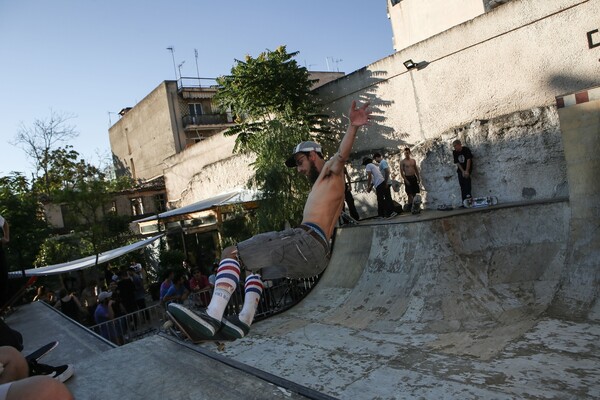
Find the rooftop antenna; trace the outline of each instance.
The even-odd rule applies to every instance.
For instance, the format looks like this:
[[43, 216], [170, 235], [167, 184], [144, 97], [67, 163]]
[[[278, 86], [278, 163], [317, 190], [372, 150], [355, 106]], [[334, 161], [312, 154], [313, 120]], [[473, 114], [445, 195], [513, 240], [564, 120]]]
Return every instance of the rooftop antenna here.
[[342, 59], [332, 59], [332, 62], [335, 64], [336, 72], [339, 72], [339, 66], [338, 68], [339, 63], [343, 61]]
[[329, 63], [331, 58], [331, 63], [336, 65], [335, 66], [338, 73], [339, 71], [338, 64], [344, 60], [340, 59], [335, 59], [332, 57], [326, 57], [327, 69], [330, 73], [331, 71], [330, 65]]
[[178, 65], [179, 75], [180, 80], [182, 77], [181, 72], [181, 68], [185, 62], [185, 60], [184, 60]]
[[168, 46], [170, 47], [165, 48], [171, 52], [173, 63], [175, 75], [176, 81], [177, 79], [177, 72], [175, 60], [174, 55], [174, 47], [172, 46]]
[[200, 82], [200, 78], [198, 64], [198, 50], [196, 49], [194, 49], [195, 59], [196, 67], [197, 71], [197, 75], [199, 87], [201, 86]]

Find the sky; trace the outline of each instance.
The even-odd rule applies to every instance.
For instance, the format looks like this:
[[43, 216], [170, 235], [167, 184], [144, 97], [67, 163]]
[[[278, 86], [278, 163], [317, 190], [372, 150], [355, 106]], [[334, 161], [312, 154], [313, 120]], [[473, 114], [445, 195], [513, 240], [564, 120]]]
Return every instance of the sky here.
[[[298, 51], [296, 62], [312, 71], [337, 71], [350, 73], [393, 53], [391, 26], [386, 14], [386, 0], [306, 0], [302, 1], [280, 0], [243, 1], [239, 0], [147, 0], [143, 1], [113, 0], [0, 0], [0, 158], [0, 177], [18, 171], [30, 177], [33, 168], [24, 151], [14, 145], [16, 135], [22, 127], [31, 128], [35, 120], [47, 120], [52, 113], [70, 117], [67, 124], [75, 128], [79, 135], [68, 143], [89, 162], [95, 165], [105, 164], [111, 155], [107, 129], [118, 120], [118, 112], [125, 107], [132, 107], [165, 80], [174, 80], [180, 71], [182, 76], [214, 78], [229, 73], [235, 61], [286, 45], [288, 52]], [[173, 47], [173, 55], [167, 48]]]

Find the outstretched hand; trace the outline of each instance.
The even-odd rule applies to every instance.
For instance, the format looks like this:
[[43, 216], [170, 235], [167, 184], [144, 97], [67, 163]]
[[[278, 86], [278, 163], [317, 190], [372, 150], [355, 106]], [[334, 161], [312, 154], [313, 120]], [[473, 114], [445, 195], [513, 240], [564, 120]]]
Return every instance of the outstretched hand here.
[[349, 116], [350, 122], [352, 126], [359, 127], [364, 125], [368, 123], [370, 119], [371, 112], [368, 108], [370, 103], [367, 102], [357, 109], [356, 105], [356, 101], [352, 101], [352, 103], [349, 112]]

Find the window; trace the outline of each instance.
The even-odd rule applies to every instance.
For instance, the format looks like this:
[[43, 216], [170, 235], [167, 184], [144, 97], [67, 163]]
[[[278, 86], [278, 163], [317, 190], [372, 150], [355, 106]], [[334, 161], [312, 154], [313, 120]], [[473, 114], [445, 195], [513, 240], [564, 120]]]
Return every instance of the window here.
[[144, 212], [143, 208], [142, 199], [140, 198], [134, 198], [130, 200], [132, 215], [135, 216], [142, 215]]
[[166, 211], [166, 207], [165, 194], [158, 194], [156, 195], [155, 196], [155, 201], [156, 209], [158, 212], [162, 212]]
[[203, 115], [203, 113], [202, 104], [198, 103], [190, 103], [189, 105], [188, 103], [190, 115], [192, 116], [199, 115]]

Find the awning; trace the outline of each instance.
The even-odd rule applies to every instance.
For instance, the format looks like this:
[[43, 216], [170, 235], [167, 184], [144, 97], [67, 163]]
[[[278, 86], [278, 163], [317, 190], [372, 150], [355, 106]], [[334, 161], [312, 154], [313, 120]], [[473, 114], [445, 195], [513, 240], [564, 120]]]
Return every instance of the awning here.
[[238, 189], [231, 192], [225, 193], [179, 208], [160, 213], [156, 215], [133, 221], [135, 223], [145, 222], [159, 219], [163, 219], [175, 216], [202, 211], [215, 207], [236, 204], [259, 200], [259, 192], [242, 189]]
[[[93, 255], [69, 262], [25, 270], [25, 276], [39, 276], [54, 275], [88, 268], [96, 265], [96, 255]], [[98, 254], [97, 264], [104, 263], [128, 253], [142, 248], [150, 244], [164, 235], [164, 233], [148, 238], [144, 239], [135, 243]], [[18, 278], [23, 276], [22, 271], [12, 271], [8, 273], [10, 278]]]

